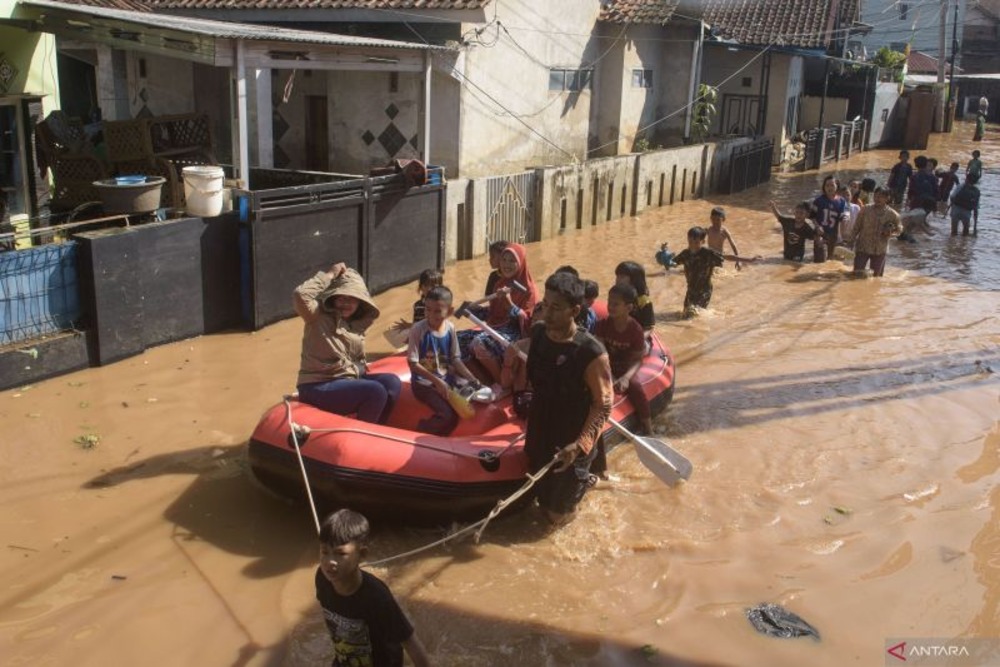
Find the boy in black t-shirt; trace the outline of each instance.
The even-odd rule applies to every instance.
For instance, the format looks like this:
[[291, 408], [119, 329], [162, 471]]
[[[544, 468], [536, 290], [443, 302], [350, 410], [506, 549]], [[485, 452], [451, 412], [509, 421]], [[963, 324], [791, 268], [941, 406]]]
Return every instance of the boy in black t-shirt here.
[[713, 292], [713, 284], [712, 279], [715, 268], [721, 267], [724, 260], [751, 262], [755, 260], [735, 255], [725, 255], [706, 246], [707, 229], [696, 225], [687, 231], [688, 247], [675, 257], [675, 262], [679, 265], [683, 266], [687, 283], [683, 314], [684, 319], [693, 317], [699, 309], [708, 308]]
[[803, 262], [806, 248], [806, 240], [812, 240], [815, 236], [815, 231], [808, 217], [811, 207], [811, 203], [807, 201], [800, 202], [795, 207], [793, 216], [784, 215], [779, 210], [775, 202], [771, 200], [770, 205], [772, 211], [782, 228], [783, 234], [783, 259], [798, 262]]
[[315, 576], [316, 596], [322, 608], [325, 621], [333, 642], [334, 656], [330, 667], [402, 667], [404, 650], [417, 667], [430, 665], [425, 649], [387, 586], [375, 576], [361, 570], [358, 564], [367, 553], [369, 525], [365, 517], [350, 510], [342, 509], [328, 516], [320, 526], [320, 564]]

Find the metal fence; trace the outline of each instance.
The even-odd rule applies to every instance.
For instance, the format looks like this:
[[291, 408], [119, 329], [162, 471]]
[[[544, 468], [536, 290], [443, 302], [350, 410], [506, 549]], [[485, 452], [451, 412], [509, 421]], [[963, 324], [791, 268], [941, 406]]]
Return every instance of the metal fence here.
[[730, 159], [728, 180], [720, 184], [720, 189], [723, 193], [730, 194], [739, 192], [756, 186], [770, 180], [774, 148], [773, 138], [762, 138], [745, 145], [735, 148]]
[[74, 328], [81, 316], [81, 310], [77, 269], [77, 245], [74, 241], [0, 253], [0, 345], [15, 344], [25, 340]]

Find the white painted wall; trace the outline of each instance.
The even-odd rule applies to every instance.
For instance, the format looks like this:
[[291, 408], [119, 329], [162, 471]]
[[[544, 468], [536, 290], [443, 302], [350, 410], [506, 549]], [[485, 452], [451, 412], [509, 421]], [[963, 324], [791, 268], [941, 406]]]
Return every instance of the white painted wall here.
[[[599, 3], [589, 0], [561, 0], [557, 2], [539, 2], [535, 0], [506, 0], [496, 6], [498, 17], [513, 35], [513, 40], [492, 28], [479, 38], [491, 46], [472, 46], [465, 58], [465, 75], [469, 78], [461, 85], [460, 168], [464, 177], [513, 172], [532, 165], [565, 163], [586, 157], [590, 130], [592, 101], [604, 84], [596, 77], [593, 90], [577, 92], [548, 92], [549, 67], [581, 68], [593, 64], [608, 45], [592, 36], [599, 11]], [[480, 26], [471, 24], [462, 29], [473, 29]]]
[[802, 100], [802, 116], [800, 124], [800, 129], [810, 129], [819, 127], [821, 105], [823, 109], [823, 126], [827, 127], [833, 124], [847, 121], [848, 100], [844, 98], [827, 97], [824, 105], [821, 97], [804, 96]]

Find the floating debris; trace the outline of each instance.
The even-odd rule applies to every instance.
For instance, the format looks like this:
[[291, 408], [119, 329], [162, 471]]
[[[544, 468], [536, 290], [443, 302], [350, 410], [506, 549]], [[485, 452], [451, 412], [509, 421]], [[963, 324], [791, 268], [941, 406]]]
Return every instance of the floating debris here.
[[28, 355], [33, 359], [37, 359], [39, 355], [37, 348], [33, 347], [32, 348], [22, 349], [16, 350], [17, 352]]
[[816, 629], [797, 615], [778, 605], [767, 603], [763, 603], [746, 610], [746, 616], [757, 631], [768, 636], [782, 638], [793, 638], [805, 636], [812, 636], [819, 642], [820, 634]]
[[82, 401], [79, 403], [79, 407], [83, 409], [89, 408], [90, 404], [88, 403], [90, 402]]
[[832, 509], [839, 514], [844, 515], [849, 515], [853, 513], [852, 509], [842, 506], [834, 506]]
[[79, 436], [73, 441], [84, 449], [91, 449], [97, 446], [100, 441], [100, 436], [92, 433]]

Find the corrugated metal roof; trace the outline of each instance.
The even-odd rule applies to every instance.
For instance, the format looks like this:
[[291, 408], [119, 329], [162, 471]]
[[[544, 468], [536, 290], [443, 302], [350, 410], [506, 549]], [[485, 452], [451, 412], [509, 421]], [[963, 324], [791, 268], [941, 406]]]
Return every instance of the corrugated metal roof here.
[[648, 24], [663, 25], [669, 22], [677, 6], [677, 0], [603, 0], [599, 20], [606, 22], [622, 24]]
[[226, 39], [287, 42], [362, 48], [386, 48], [424, 50], [449, 50], [445, 47], [415, 43], [303, 30], [295, 30], [268, 26], [195, 18], [166, 14], [61, 2], [54, 0], [20, 0], [19, 5], [41, 9], [59, 10], [76, 14], [126, 22], [138, 25]]

